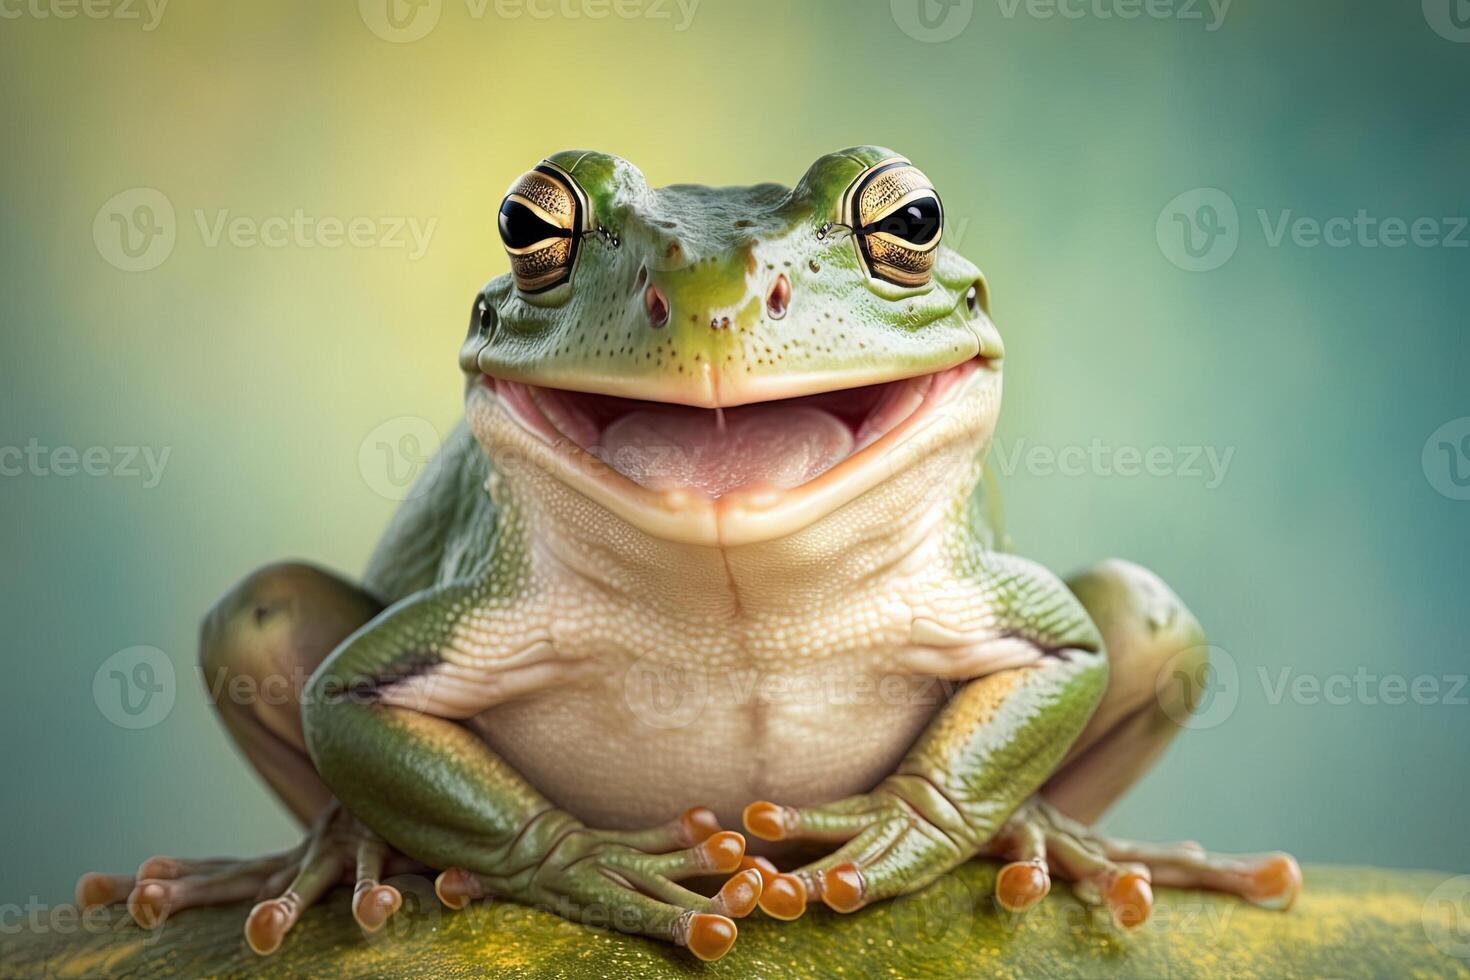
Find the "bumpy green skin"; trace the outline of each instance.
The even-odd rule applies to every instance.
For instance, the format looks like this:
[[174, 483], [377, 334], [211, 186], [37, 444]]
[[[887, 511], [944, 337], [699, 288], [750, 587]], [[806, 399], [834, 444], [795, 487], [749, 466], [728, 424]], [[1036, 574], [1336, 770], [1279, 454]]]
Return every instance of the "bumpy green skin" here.
[[[938, 370], [978, 353], [1000, 355], [994, 328], [965, 315], [967, 289], [986, 299], [979, 271], [955, 253], [942, 248], [931, 287], [903, 290], [863, 275], [849, 239], [815, 234], [832, 218], [838, 196], [862, 169], [895, 154], [866, 146], [821, 158], [792, 192], [773, 185], [723, 190], [684, 186], [652, 191], [633, 167], [611, 156], [576, 153], [553, 157], [584, 186], [608, 235], [588, 237], [573, 282], [544, 295], [523, 297], [505, 276], [490, 283], [480, 296], [497, 314], [474, 322], [461, 359], [473, 382], [481, 372], [549, 386], [621, 393], [635, 385], [645, 399], [737, 405], [764, 383], [819, 382], [822, 390]], [[314, 676], [302, 709], [308, 749], [324, 781], [345, 806], [397, 848], [434, 867], [460, 866], [484, 876], [495, 894], [585, 917], [594, 908], [635, 906], [644, 933], [676, 939], [678, 925], [669, 906], [645, 904], [592, 867], [578, 874], [563, 872], [584, 857], [613, 858], [598, 842], [457, 722], [374, 702], [382, 685], [438, 662], [445, 640], [464, 616], [487, 618], [514, 607], [523, 586], [530, 535], [513, 504], [498, 513], [480, 488], [492, 474], [463, 428], [447, 446], [429, 490], [404, 509], [372, 564], [366, 586], [397, 604], [343, 643]], [[911, 892], [971, 858], [1018, 804], [1040, 787], [1087, 721], [1106, 685], [1106, 659], [1089, 616], [1061, 581], [1033, 564], [996, 554], [982, 503], [953, 506], [951, 533], [966, 542], [954, 574], [986, 595], [1001, 633], [1026, 639], [1047, 654], [1038, 664], [973, 680], [943, 709], [895, 774], [875, 789], [883, 819], [854, 846], [881, 837], [895, 855], [864, 873], [869, 900]], [[785, 270], [803, 301], [803, 316], [771, 319], [749, 269]], [[636, 286], [640, 268], [667, 295], [672, 312], [667, 328], [651, 331]], [[716, 392], [702, 385], [699, 364], [728, 362], [744, 367]], [[735, 338], [761, 353], [755, 364], [731, 360]], [[712, 329], [705, 316], [727, 309], [734, 329]], [[805, 870], [810, 883], [845, 854]], [[872, 796], [852, 801], [871, 810]]]
[[[596, 234], [584, 241], [573, 282], [529, 297], [519, 293], [508, 275], [489, 282], [481, 295], [497, 313], [492, 330], [481, 333], [474, 323], [461, 362], [497, 376], [555, 387], [597, 391], [613, 386], [636, 388], [641, 398], [702, 404], [707, 392], [695, 382], [702, 365], [739, 363], [738, 344], [759, 352], [755, 362], [740, 365], [738, 378], [814, 379], [830, 390], [853, 386], [851, 379], [877, 368], [914, 374], [940, 369], [976, 346], [975, 328], [965, 314], [964, 295], [973, 283], [985, 289], [979, 268], [941, 243], [930, 287], [905, 289], [864, 275], [849, 237], [837, 231], [818, 241], [817, 230], [834, 219], [841, 193], [866, 167], [897, 155], [879, 147], [858, 147], [821, 157], [792, 190], [771, 183], [736, 189], [685, 185], [651, 189], [635, 166], [607, 154], [573, 151], [549, 158], [572, 173], [590, 197], [600, 225], [616, 235], [617, 245]], [[764, 296], [747, 272], [784, 271], [802, 304], [802, 315], [776, 319], [765, 316]], [[669, 300], [670, 318], [666, 328], [650, 331], [636, 282], [640, 267]], [[711, 331], [709, 319], [727, 317], [729, 327]], [[998, 335], [984, 338], [998, 348]]]
[[[1010, 918], [991, 904], [996, 866], [973, 861], [918, 894], [843, 918], [817, 907], [795, 922], [746, 919], [734, 949], [718, 963], [696, 964], [681, 950], [618, 932], [585, 929], [543, 912], [509, 903], [484, 903], [457, 913], [443, 910], [423, 880], [395, 879], [405, 892], [405, 908], [374, 941], [366, 942], [350, 916], [346, 889], [307, 913], [266, 965], [240, 939], [240, 905], [179, 912], [156, 934], [138, 930], [120, 907], [93, 913], [94, 928], [83, 930], [67, 925], [0, 936], [0, 977], [189, 976], [378, 978], [388, 976], [566, 978], [585, 976], [679, 978], [982, 977], [1292, 978], [1371, 977], [1470, 978], [1470, 960], [1449, 954], [1458, 947], [1454, 903], [1427, 901], [1447, 873], [1311, 866], [1305, 870], [1310, 885], [1291, 916], [1258, 909], [1218, 893], [1160, 890], [1150, 923], [1123, 939], [1115, 935], [1102, 912], [1079, 903], [1062, 885], [1025, 916]], [[1443, 952], [1428, 941], [1427, 927], [1456, 943]]]

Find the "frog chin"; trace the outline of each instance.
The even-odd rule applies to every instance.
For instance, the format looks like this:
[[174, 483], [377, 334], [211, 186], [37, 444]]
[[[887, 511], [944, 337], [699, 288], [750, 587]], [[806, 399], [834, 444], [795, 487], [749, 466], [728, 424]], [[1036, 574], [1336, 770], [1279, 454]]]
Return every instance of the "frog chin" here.
[[[897, 484], [932, 501], [958, 493], [971, 467], [954, 465], [953, 453], [974, 455], [989, 441], [998, 411], [1001, 377], [999, 362], [978, 356], [932, 374], [716, 410], [536, 386], [483, 375], [471, 389], [467, 409], [471, 427], [498, 470], [512, 483], [525, 483], [530, 476], [550, 477], [648, 535], [670, 542], [725, 547], [757, 543], [795, 534], [877, 488]], [[926, 466], [938, 472], [918, 474]]]

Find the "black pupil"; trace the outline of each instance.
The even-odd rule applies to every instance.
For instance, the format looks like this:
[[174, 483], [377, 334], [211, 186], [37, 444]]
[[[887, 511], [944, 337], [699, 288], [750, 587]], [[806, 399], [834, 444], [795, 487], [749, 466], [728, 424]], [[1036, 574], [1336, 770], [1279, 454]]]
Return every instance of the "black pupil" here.
[[546, 221], [529, 208], [517, 201], [507, 199], [502, 205], [498, 215], [499, 231], [503, 242], [508, 248], [521, 249], [553, 237], [568, 237], [570, 233]]
[[941, 227], [941, 212], [938, 199], [934, 197], [923, 197], [910, 202], [871, 226], [868, 230], [887, 233], [917, 246], [925, 245], [936, 239]]

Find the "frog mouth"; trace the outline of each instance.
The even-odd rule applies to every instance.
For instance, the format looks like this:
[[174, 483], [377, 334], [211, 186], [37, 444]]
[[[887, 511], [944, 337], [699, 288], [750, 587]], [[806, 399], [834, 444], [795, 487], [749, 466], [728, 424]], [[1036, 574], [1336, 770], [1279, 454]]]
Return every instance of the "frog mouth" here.
[[720, 525], [782, 511], [781, 528], [798, 526], [801, 511], [814, 518], [892, 474], [899, 461], [894, 452], [916, 433], [949, 414], [942, 409], [978, 380], [999, 377], [992, 360], [981, 356], [933, 373], [862, 386], [715, 409], [548, 387], [481, 375], [482, 386], [520, 430], [551, 452], [558, 477], [652, 531], [671, 513], [715, 527], [702, 537], [722, 538]]

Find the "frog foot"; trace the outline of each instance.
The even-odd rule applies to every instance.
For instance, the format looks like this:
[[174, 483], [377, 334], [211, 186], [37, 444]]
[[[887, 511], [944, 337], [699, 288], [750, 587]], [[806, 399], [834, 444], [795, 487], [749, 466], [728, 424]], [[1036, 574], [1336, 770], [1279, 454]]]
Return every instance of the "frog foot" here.
[[[645, 831], [601, 831], [576, 825], [554, 829], [549, 844], [529, 868], [511, 874], [480, 874], [464, 868], [449, 868], [440, 874], [434, 886], [443, 904], [461, 910], [472, 901], [491, 896], [506, 897], [594, 925], [651, 936], [686, 947], [701, 960], [712, 961], [726, 955], [738, 936], [734, 920], [752, 913], [762, 893], [763, 875], [745, 861], [745, 839], [738, 833], [720, 830], [711, 810], [695, 807], [671, 823]], [[682, 879], [732, 873], [713, 897], [707, 897], [678, 884]], [[538, 834], [534, 825], [521, 832], [524, 838]]]
[[1152, 885], [1209, 889], [1234, 894], [1264, 908], [1284, 910], [1292, 905], [1301, 887], [1301, 871], [1295, 859], [1284, 853], [1247, 856], [1209, 854], [1198, 843], [1151, 844], [1108, 838], [1066, 816], [1037, 796], [1023, 804], [981, 850], [981, 855], [1009, 861], [998, 871], [995, 900], [1002, 908], [1019, 914], [1037, 904], [1049, 891], [1052, 870], [1072, 882], [1075, 895], [1089, 904], [1106, 906], [1118, 926], [1128, 930], [1144, 924], [1152, 909]]
[[378, 932], [401, 905], [401, 895], [393, 886], [379, 882], [386, 869], [392, 873], [421, 869], [416, 863], [388, 850], [387, 845], [335, 804], [320, 818], [300, 845], [286, 852], [254, 859], [183, 859], [156, 856], [144, 862], [134, 876], [90, 873], [80, 878], [75, 891], [79, 906], [89, 908], [125, 901], [132, 918], [145, 929], [158, 929], [172, 913], [195, 907], [231, 903], [253, 898], [257, 901], [244, 926], [246, 941], [257, 954], [273, 953], [303, 912], [338, 882], [354, 883], [353, 915], [365, 933]]

